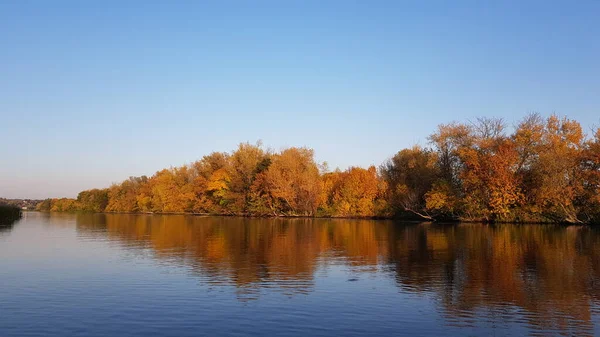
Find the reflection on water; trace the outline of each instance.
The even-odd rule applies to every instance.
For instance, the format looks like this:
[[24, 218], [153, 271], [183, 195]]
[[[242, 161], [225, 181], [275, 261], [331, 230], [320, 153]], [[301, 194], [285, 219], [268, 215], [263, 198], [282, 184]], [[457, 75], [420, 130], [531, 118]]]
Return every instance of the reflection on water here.
[[590, 336], [599, 333], [600, 231], [587, 227], [488, 225], [479, 224], [457, 225], [407, 224], [387, 221], [309, 219], [259, 219], [223, 217], [93, 214], [48, 214], [26, 213], [21, 221], [0, 236], [0, 279], [4, 282], [0, 292], [0, 336], [44, 335], [195, 336], [199, 333], [207, 335], [360, 336], [415, 335], [567, 335]]
[[116, 215], [78, 215], [77, 230], [86, 235], [104, 236], [131, 249], [151, 249], [155, 258], [171, 263], [189, 266], [206, 282], [214, 284], [233, 284], [247, 294], [262, 287], [295, 292], [312, 291], [316, 271], [338, 264], [349, 266], [358, 276], [381, 271], [395, 279], [401, 291], [434, 294], [439, 301], [444, 316], [450, 324], [468, 325], [476, 316], [509, 320], [517, 313], [529, 324], [542, 330], [551, 329], [583, 333], [593, 328], [592, 314], [598, 303], [600, 292], [600, 232], [586, 227], [487, 225], [405, 225], [384, 221], [359, 221], [311, 219], [258, 219], [210, 217]]
[[10, 218], [6, 219], [0, 219], [0, 234], [1, 236], [3, 232], [10, 232], [19, 219], [17, 218]]
[[206, 282], [216, 285], [234, 285], [247, 295], [262, 287], [284, 290], [288, 292], [310, 292], [317, 269], [331, 264], [348, 264], [362, 271], [364, 266], [375, 266], [385, 260], [386, 245], [377, 242], [378, 238], [384, 238], [390, 224], [378, 223], [384, 226], [374, 226], [375, 222], [347, 222], [307, 219], [262, 219], [214, 217], [114, 215], [80, 215], [77, 220], [77, 229], [86, 235], [107, 236], [110, 240], [117, 241], [131, 249], [152, 248], [155, 257], [173, 264], [183, 264], [192, 268]]
[[11, 230], [12, 230], [13, 227], [16, 220], [12, 221], [10, 221], [0, 222], [0, 234], [1, 236], [2, 232], [7, 232]]

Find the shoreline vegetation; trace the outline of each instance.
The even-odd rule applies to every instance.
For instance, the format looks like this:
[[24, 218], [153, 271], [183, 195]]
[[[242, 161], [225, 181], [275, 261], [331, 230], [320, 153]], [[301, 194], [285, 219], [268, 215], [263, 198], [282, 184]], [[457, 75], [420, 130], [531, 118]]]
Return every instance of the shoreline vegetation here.
[[[323, 220], [327, 219], [336, 220], [364, 220], [377, 221], [381, 220], [398, 221], [403, 223], [424, 224], [454, 225], [465, 224], [510, 225], [562, 225], [575, 227], [600, 224], [592, 222], [588, 223], [583, 222], [579, 223], [573, 223], [565, 221], [539, 220], [518, 221], [512, 220], [497, 220], [493, 221], [478, 219], [454, 218], [448, 218], [428, 219], [410, 214], [405, 214], [386, 216], [346, 216], [324, 215], [264, 215], [242, 214], [208, 213], [180, 212], [124, 212], [106, 211], [100, 212], [81, 210], [76, 209], [67, 211], [52, 211], [35, 209], [30, 212], [47, 213], [91, 214], [106, 215], [131, 215], [138, 216], [149, 215], [172, 216], [213, 217], [223, 217], [255, 219], [318, 219]], [[59, 199], [50, 199], [53, 200], [61, 200]]]
[[242, 143], [232, 153], [214, 152], [191, 164], [162, 170], [151, 176], [132, 177], [108, 188], [82, 191], [77, 198], [47, 199], [37, 205], [38, 211], [225, 215], [271, 217], [393, 218], [424, 221], [595, 224], [600, 223], [600, 128], [586, 135], [579, 122], [554, 115], [544, 119], [538, 114], [530, 114], [510, 129], [502, 119], [480, 118], [473, 122], [442, 124], [429, 138], [429, 147], [416, 146], [402, 150], [378, 167], [351, 167], [346, 170], [329, 171], [326, 163], [316, 163], [312, 149], [301, 147], [286, 148], [278, 152], [263, 148], [261, 144]]
[[12, 223], [21, 218], [22, 214], [21, 209], [18, 207], [12, 205], [0, 204], [0, 227], [3, 227], [12, 225]]

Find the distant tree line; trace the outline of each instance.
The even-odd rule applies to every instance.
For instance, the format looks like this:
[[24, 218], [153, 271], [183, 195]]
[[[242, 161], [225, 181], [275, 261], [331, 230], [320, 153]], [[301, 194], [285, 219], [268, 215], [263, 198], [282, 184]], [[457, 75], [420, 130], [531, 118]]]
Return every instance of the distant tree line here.
[[27, 199], [14, 199], [0, 198], [0, 204], [16, 206], [16, 207], [24, 209], [30, 209], [32, 210], [36, 208], [36, 206], [43, 200]]
[[132, 177], [107, 189], [94, 189], [81, 192], [76, 199], [48, 199], [38, 205], [38, 210], [51, 211], [194, 213], [265, 216], [398, 217], [433, 220], [466, 220], [477, 221], [595, 223], [600, 222], [600, 128], [588, 136], [577, 121], [553, 115], [546, 119], [537, 114], [530, 114], [509, 132], [502, 119], [482, 118], [470, 123], [453, 123], [441, 125], [429, 138], [431, 147], [414, 147], [402, 150], [378, 168], [372, 166], [368, 168], [352, 167], [344, 171], [327, 171], [326, 165], [315, 162], [312, 149], [294, 147], [275, 152], [263, 149], [260, 144], [241, 143], [232, 153], [214, 152], [189, 165], [159, 171], [152, 176]]

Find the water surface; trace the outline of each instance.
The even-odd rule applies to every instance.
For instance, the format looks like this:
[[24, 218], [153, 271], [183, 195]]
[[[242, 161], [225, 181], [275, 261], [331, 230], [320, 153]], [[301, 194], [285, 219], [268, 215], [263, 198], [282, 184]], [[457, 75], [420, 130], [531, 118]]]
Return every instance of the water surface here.
[[478, 336], [531, 335], [600, 335], [600, 231], [587, 227], [488, 225], [479, 224], [459, 225], [406, 224], [387, 221], [304, 219], [257, 219], [183, 216], [25, 213], [23, 219], [0, 230], [0, 336], [404, 336], [474, 335]]

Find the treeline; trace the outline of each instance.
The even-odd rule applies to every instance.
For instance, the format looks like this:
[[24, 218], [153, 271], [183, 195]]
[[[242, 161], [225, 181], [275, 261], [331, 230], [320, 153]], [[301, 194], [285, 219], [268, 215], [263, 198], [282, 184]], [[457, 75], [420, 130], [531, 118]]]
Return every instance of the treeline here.
[[24, 209], [30, 209], [32, 210], [36, 208], [36, 206], [43, 200], [27, 199], [14, 199], [0, 198], [0, 204], [9, 205]]
[[429, 138], [431, 147], [415, 147], [402, 150], [378, 168], [372, 166], [368, 168], [352, 167], [344, 171], [328, 172], [325, 166], [315, 162], [313, 150], [294, 147], [275, 152], [263, 149], [260, 144], [243, 143], [231, 153], [214, 152], [189, 165], [159, 171], [152, 176], [132, 177], [107, 189], [94, 189], [81, 192], [76, 199], [49, 199], [37, 205], [39, 210], [57, 211], [191, 213], [267, 216], [404, 217], [432, 220], [470, 220], [475, 221], [600, 223], [600, 128], [591, 135], [586, 135], [577, 121], [553, 115], [546, 119], [537, 114], [530, 114], [509, 132], [502, 119], [483, 118], [471, 123], [454, 123], [441, 125]]

